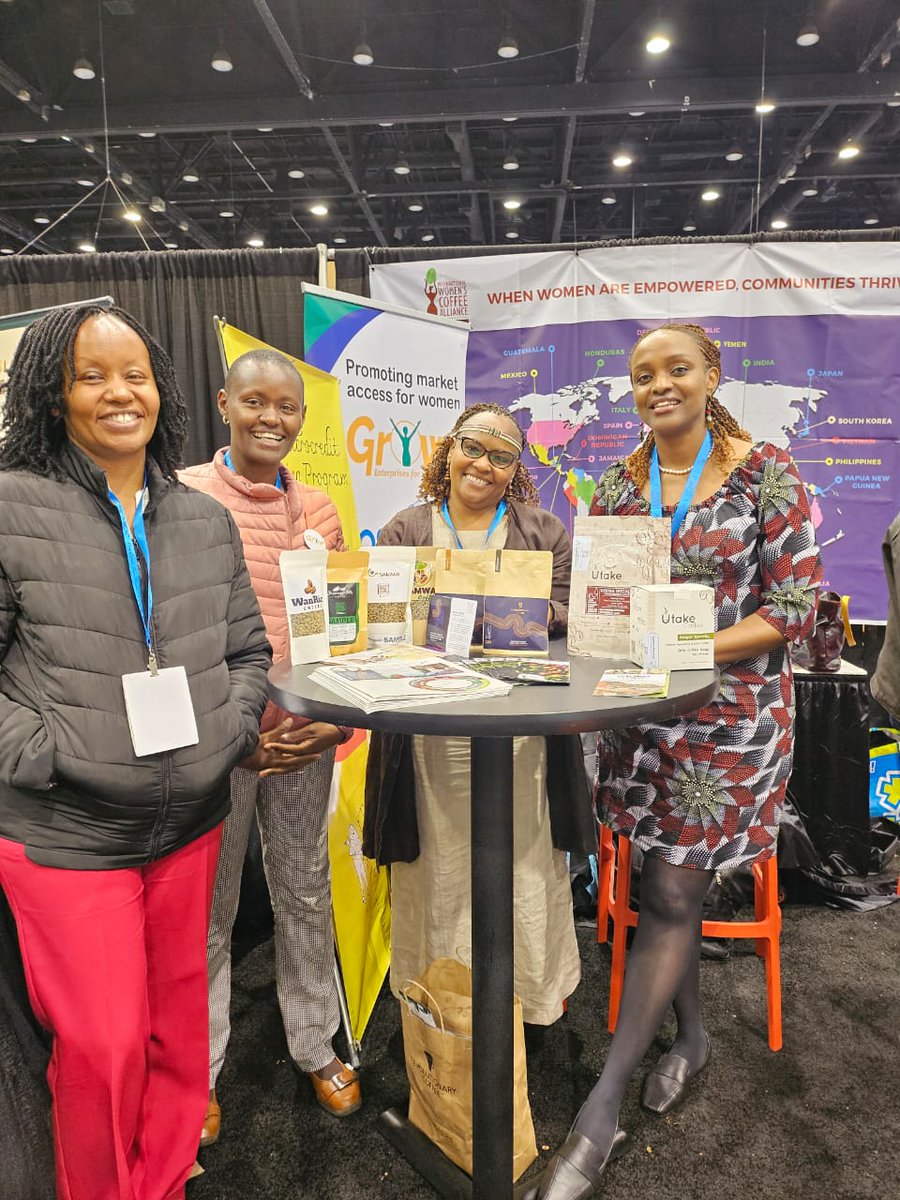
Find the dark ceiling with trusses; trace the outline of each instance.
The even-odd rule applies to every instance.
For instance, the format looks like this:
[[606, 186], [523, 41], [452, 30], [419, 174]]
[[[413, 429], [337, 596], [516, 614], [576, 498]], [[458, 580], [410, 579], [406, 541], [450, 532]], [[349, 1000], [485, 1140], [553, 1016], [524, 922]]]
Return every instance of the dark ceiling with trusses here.
[[[836, 230], [900, 224], [900, 5], [894, 0], [508, 0], [0, 0], [0, 250], [28, 252], [188, 247], [348, 245], [371, 246], [537, 244], [618, 238], [746, 234], [771, 228]], [[761, 99], [775, 107], [763, 116], [755, 111]]]

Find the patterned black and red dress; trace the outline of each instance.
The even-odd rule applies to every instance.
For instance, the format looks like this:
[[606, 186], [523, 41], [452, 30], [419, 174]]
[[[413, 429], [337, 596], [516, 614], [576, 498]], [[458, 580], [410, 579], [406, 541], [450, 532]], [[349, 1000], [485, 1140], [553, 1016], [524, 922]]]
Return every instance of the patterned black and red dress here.
[[[792, 763], [794, 714], [793, 680], [788, 645], [753, 658], [722, 666], [720, 696], [697, 712], [668, 722], [600, 733], [595, 801], [598, 817], [642, 849], [674, 865], [715, 870], [738, 867], [773, 855], [783, 798]], [[715, 494], [690, 508], [672, 546], [672, 580], [710, 585], [715, 588], [717, 629], [727, 628], [755, 612], [793, 643], [812, 633], [821, 564], [805, 492], [790, 455], [770, 443], [756, 443]], [[590, 511], [592, 515], [649, 515], [650, 508], [622, 461], [611, 466], [600, 479]]]

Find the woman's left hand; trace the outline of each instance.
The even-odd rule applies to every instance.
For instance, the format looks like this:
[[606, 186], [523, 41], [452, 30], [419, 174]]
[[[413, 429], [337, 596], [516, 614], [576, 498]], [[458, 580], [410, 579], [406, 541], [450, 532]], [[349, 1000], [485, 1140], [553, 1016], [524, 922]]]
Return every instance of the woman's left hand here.
[[343, 741], [344, 733], [339, 727], [323, 722], [312, 722], [281, 736], [277, 742], [272, 743], [271, 748], [285, 752], [293, 756], [305, 756], [310, 763], [320, 754]]

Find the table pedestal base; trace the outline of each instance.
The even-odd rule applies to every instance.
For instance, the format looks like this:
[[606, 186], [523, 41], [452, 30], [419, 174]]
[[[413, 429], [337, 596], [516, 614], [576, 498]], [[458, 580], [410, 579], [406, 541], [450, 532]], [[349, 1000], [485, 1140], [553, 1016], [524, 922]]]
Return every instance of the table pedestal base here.
[[386, 1139], [435, 1190], [445, 1200], [471, 1200], [473, 1194], [471, 1178], [446, 1157], [428, 1137], [409, 1122], [399, 1109], [393, 1108], [382, 1113], [377, 1120], [378, 1130]]

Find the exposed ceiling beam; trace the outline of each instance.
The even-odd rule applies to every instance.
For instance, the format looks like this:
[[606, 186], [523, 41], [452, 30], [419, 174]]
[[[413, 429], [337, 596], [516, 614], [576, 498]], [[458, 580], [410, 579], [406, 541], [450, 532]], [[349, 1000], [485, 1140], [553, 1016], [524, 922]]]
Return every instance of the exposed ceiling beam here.
[[[34, 228], [25, 225], [6, 213], [0, 211], [0, 229], [22, 243], [22, 248], [37, 236]], [[60, 253], [63, 249], [51, 238], [43, 238], [30, 247], [30, 251], [39, 251], [45, 253]]]
[[[583, 0], [582, 15], [574, 82], [579, 85], [584, 80], [596, 6], [596, 0]], [[566, 119], [558, 176], [561, 185], [565, 187], [568, 183], [577, 122], [577, 116], [572, 116]], [[558, 242], [561, 234], [568, 196], [564, 193], [558, 197], [554, 208], [549, 239], [551, 244]]]
[[[476, 176], [473, 154], [467, 128], [465, 122], [447, 124], [446, 133], [458, 156], [461, 179], [467, 183], [475, 182]], [[483, 244], [485, 240], [485, 232], [478, 193], [472, 192], [468, 214], [472, 244]]]
[[[622, 114], [637, 108], [651, 114], [685, 110], [685, 97], [689, 97], [688, 111], [751, 111], [759, 97], [759, 78], [723, 76], [669, 80], [587, 82], [539, 86], [432, 88], [416, 92], [390, 91], [381, 93], [340, 95], [311, 101], [289, 94], [232, 99], [160, 101], [145, 105], [117, 105], [110, 114], [112, 136], [132, 135], [143, 129], [171, 132], [209, 132], [252, 129], [267, 124], [277, 129], [324, 128], [334, 124], [370, 126], [379, 121], [410, 123], [445, 123], [447, 119], [495, 120], [504, 115], [528, 118]], [[900, 98], [900, 72], [897, 68], [862, 74], [850, 73], [771, 77], [766, 88], [780, 108], [873, 105]], [[99, 136], [104, 128], [100, 106], [73, 106], [39, 124], [24, 105], [0, 118], [0, 141], [11, 141], [28, 134], [36, 137]]]
[[253, 4], [280, 54], [300, 93], [308, 100], [313, 100], [314, 94], [311, 82], [300, 66], [287, 40], [266, 0], [253, 0]]
[[325, 138], [342, 174], [346, 181], [353, 197], [357, 202], [370, 227], [381, 245], [387, 247], [389, 243], [374, 212], [369, 204], [366, 196], [359, 188], [352, 172], [334, 136], [329, 128], [325, 127], [323, 131]]

